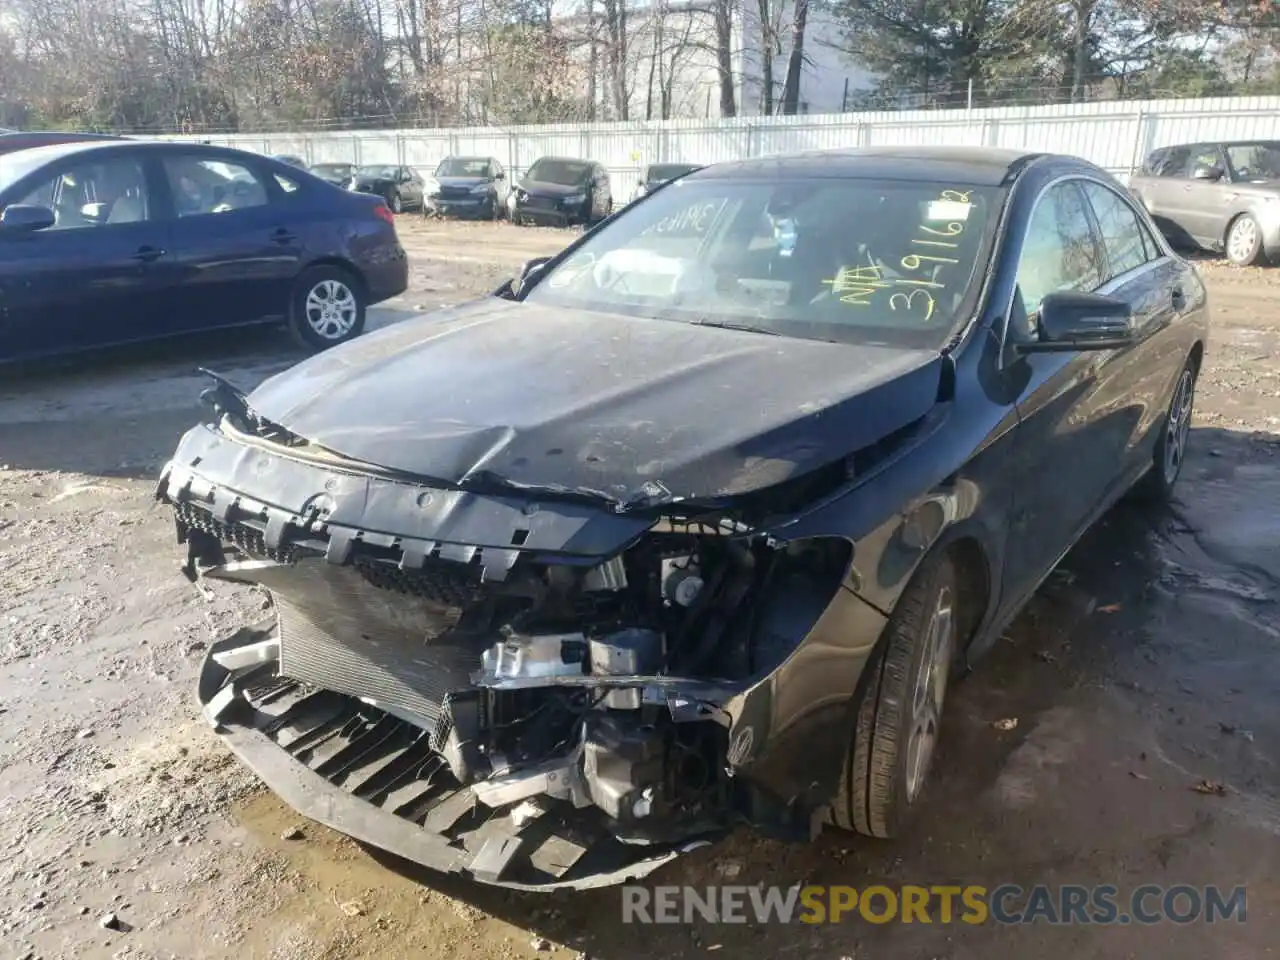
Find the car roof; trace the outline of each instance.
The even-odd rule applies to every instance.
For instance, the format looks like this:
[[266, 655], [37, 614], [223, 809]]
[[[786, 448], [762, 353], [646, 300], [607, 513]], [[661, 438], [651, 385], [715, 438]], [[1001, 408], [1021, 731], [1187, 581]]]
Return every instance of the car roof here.
[[250, 156], [260, 160], [269, 160], [273, 158], [234, 148], [186, 141], [120, 139], [122, 140], [94, 140], [55, 144], [28, 148], [22, 152], [25, 156], [43, 163], [82, 153], [97, 152], [108, 154], [113, 151], [128, 149], [155, 152], [164, 152], [180, 150], [197, 150], [203, 153], [221, 154], [230, 159], [237, 156]]
[[1166, 145], [1152, 149], [1147, 156], [1168, 151], [1206, 145], [1241, 146], [1266, 145], [1273, 145], [1280, 144], [1280, 138], [1227, 138], [1225, 139], [1208, 139], [1189, 141]]
[[753, 178], [771, 179], [779, 176], [824, 177], [840, 178], [849, 177], [930, 182], [946, 181], [981, 186], [1003, 185], [1033, 161], [1050, 158], [1091, 168], [1087, 161], [1024, 150], [984, 147], [952, 146], [879, 146], [815, 151], [714, 164], [689, 174], [686, 179]]

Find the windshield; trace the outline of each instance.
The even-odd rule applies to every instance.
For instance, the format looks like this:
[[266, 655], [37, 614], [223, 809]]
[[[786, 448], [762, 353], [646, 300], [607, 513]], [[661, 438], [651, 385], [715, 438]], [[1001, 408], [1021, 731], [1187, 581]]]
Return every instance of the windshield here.
[[690, 164], [657, 164], [649, 167], [645, 179], [647, 183], [663, 183], [699, 169], [698, 165]]
[[350, 164], [335, 163], [331, 164], [320, 164], [316, 165], [311, 168], [313, 172], [321, 173], [340, 174], [348, 173], [352, 168]]
[[1280, 142], [1272, 141], [1229, 145], [1226, 147], [1231, 168], [1238, 180], [1269, 180], [1280, 179]]
[[949, 183], [824, 179], [759, 182], [699, 179], [678, 181], [601, 229], [528, 291], [527, 302], [687, 322], [746, 326], [765, 332], [812, 339], [932, 347], [948, 340], [962, 304], [980, 277], [1001, 196], [999, 190]]
[[483, 178], [489, 176], [489, 160], [485, 158], [450, 157], [441, 162], [435, 172], [436, 177], [450, 177]]
[[545, 159], [540, 159], [527, 171], [526, 180], [569, 186], [576, 185], [585, 181], [589, 176], [591, 167], [590, 163], [584, 161]]
[[364, 166], [358, 168], [357, 175], [363, 178], [371, 179], [392, 180], [397, 179], [397, 170], [396, 166], [378, 165]]
[[7, 154], [0, 154], [0, 193], [57, 155], [55, 150], [37, 148], [33, 150], [19, 151]]

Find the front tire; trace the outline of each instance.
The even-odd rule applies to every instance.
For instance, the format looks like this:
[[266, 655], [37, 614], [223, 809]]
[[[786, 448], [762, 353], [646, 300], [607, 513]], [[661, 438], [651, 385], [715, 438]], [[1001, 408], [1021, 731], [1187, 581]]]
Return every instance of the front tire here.
[[1181, 473], [1185, 458], [1194, 406], [1194, 397], [1198, 371], [1194, 360], [1188, 360], [1178, 377], [1163, 426], [1156, 444], [1151, 467], [1139, 482], [1135, 491], [1141, 499], [1156, 503], [1166, 503], [1172, 500], [1174, 487]]
[[392, 191], [387, 198], [387, 202], [389, 207], [394, 214], [401, 214], [403, 211], [403, 199], [399, 191]]
[[953, 563], [944, 551], [927, 556], [901, 597], [886, 630], [886, 641], [868, 665], [867, 679], [858, 706], [853, 740], [846, 758], [838, 796], [832, 807], [832, 820], [837, 826], [880, 839], [896, 837], [918, 805], [935, 755], [947, 685], [957, 648], [958, 607], [957, 580]]
[[295, 285], [289, 316], [290, 332], [299, 344], [308, 350], [322, 350], [348, 341], [361, 334], [365, 326], [367, 302], [362, 285], [351, 272], [340, 267], [326, 265], [309, 269], [301, 275]]
[[1230, 262], [1238, 266], [1252, 266], [1262, 262], [1265, 252], [1263, 246], [1261, 229], [1252, 215], [1245, 213], [1236, 218], [1229, 227], [1226, 239], [1226, 253]]

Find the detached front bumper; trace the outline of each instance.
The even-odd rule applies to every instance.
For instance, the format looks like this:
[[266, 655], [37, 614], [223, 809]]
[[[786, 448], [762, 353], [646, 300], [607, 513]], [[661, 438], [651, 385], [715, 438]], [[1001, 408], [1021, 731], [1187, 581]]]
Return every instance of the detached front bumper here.
[[432, 197], [427, 198], [425, 206], [427, 214], [443, 217], [455, 217], [461, 219], [492, 219], [498, 209], [496, 198], [489, 196], [460, 198]]
[[675, 845], [624, 844], [610, 833], [600, 812], [541, 796], [494, 804], [497, 800], [520, 793], [519, 784], [481, 784], [485, 800], [472, 787], [459, 785], [431, 747], [431, 734], [357, 699], [282, 678], [278, 672], [278, 638], [274, 619], [241, 630], [211, 647], [198, 687], [204, 716], [233, 751], [277, 794], [299, 813], [347, 835], [427, 867], [485, 883], [525, 891], [598, 888], [642, 878], [687, 851], [718, 838], [714, 836]]
[[530, 206], [526, 204], [517, 204], [513, 212], [514, 216], [538, 225], [551, 226], [570, 226], [584, 221], [580, 205], [569, 208], [562, 208], [558, 206]]

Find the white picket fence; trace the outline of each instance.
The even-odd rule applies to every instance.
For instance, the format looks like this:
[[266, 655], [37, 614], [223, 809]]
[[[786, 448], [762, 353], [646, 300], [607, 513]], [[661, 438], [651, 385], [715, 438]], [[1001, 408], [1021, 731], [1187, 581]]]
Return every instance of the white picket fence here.
[[405, 163], [429, 173], [445, 155], [493, 155], [518, 175], [542, 155], [563, 155], [589, 158], [605, 164], [615, 179], [615, 192], [633, 182], [646, 164], [663, 161], [715, 162], [807, 150], [876, 145], [941, 144], [1019, 148], [1080, 155], [1124, 177], [1137, 168], [1150, 150], [1173, 143], [1280, 138], [1280, 96], [1265, 97], [1103, 102], [1026, 107], [853, 113], [830, 115], [532, 126], [216, 135], [174, 135], [172, 139], [206, 141], [267, 154], [297, 154], [310, 162]]

